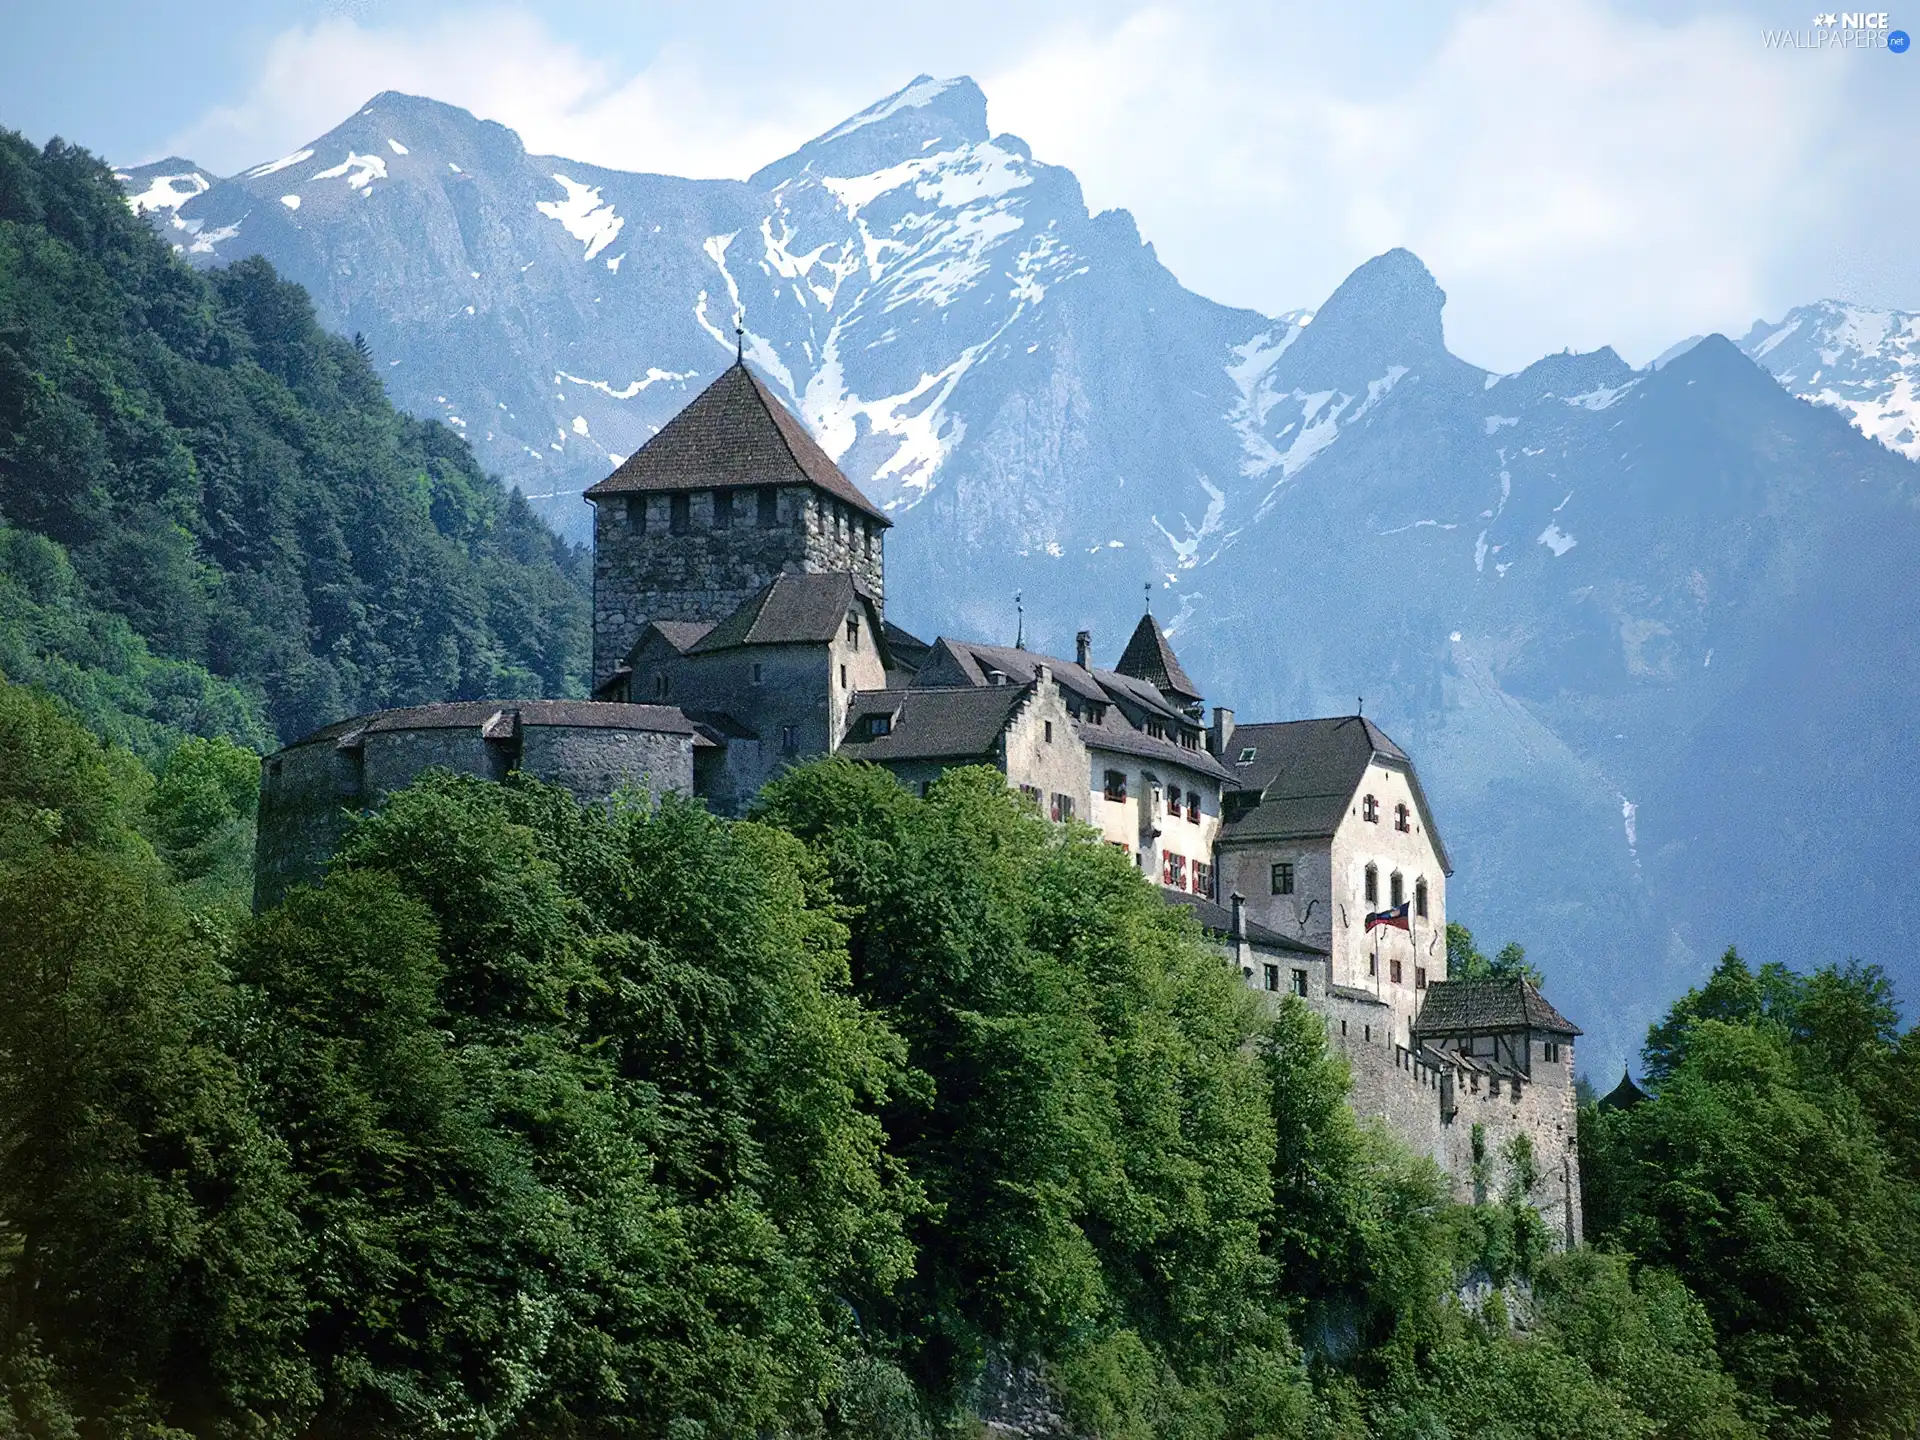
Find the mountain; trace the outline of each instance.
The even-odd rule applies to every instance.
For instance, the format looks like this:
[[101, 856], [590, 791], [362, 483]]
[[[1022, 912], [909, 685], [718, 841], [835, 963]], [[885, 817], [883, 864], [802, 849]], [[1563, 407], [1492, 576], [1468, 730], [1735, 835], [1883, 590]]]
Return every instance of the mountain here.
[[1836, 408], [1849, 415], [1858, 430], [1910, 458], [1920, 459], [1920, 314], [1867, 308], [1829, 300], [1794, 308], [1777, 325], [1759, 321], [1740, 342], [1740, 348], [1799, 397]]
[[[37, 682], [75, 706], [97, 730], [157, 758], [189, 731], [265, 746], [357, 710], [459, 695], [581, 693], [586, 660], [584, 558], [541, 525], [522, 499], [479, 471], [465, 445], [444, 426], [397, 413], [357, 347], [317, 325], [309, 299], [256, 258], [203, 274], [181, 264], [122, 203], [122, 182], [90, 155], [57, 141], [42, 149], [0, 130], [0, 663], [12, 679]], [[181, 194], [180, 172], [131, 182]]]
[[1122, 210], [1090, 214], [1074, 176], [988, 127], [985, 96], [969, 81], [920, 78], [742, 182], [634, 175], [525, 152], [512, 132], [430, 100], [385, 93], [320, 140], [184, 200], [164, 223], [195, 264], [260, 253], [311, 290], [324, 324], [365, 338], [396, 402], [455, 427], [558, 524], [585, 533], [577, 492], [638, 445], [734, 356], [735, 341], [865, 490], [891, 512], [890, 614], [911, 628], [1010, 639], [1016, 588], [1040, 643], [1058, 653], [1083, 626], [1111, 646], [1133, 627], [1144, 583], [1201, 686], [1251, 719], [1348, 712], [1359, 702], [1419, 759], [1454, 854], [1453, 912], [1492, 940], [1521, 939], [1588, 1036], [1584, 1063], [1608, 1071], [1637, 1044], [1649, 1016], [1730, 942], [1762, 960], [1864, 955], [1915, 972], [1888, 949], [1875, 905], [1920, 865], [1914, 769], [1897, 756], [1912, 699], [1914, 464], [1785, 389], [1723, 337], [1708, 337], [1636, 372], [1610, 351], [1549, 356], [1515, 375], [1490, 375], [1446, 350], [1443, 291], [1416, 256], [1395, 250], [1365, 263], [1316, 311], [1264, 317], [1184, 290]]

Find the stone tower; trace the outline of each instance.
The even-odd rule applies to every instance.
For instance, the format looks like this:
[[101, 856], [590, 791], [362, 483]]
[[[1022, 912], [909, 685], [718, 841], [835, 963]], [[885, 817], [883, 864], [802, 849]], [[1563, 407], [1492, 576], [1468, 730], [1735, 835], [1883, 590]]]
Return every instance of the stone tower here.
[[599, 686], [622, 664], [649, 621], [662, 620], [717, 624], [780, 574], [849, 573], [878, 603], [883, 601], [883, 539], [892, 522], [851, 483], [799, 422], [742, 362], [735, 362], [610, 476], [587, 490], [584, 497], [594, 504], [594, 682]]

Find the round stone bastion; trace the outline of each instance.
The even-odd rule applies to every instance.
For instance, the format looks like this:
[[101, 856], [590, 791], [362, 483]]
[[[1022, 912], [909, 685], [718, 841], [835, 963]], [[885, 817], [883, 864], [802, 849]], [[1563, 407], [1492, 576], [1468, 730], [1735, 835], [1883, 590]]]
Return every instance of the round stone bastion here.
[[334, 722], [263, 760], [256, 848], [255, 908], [271, 907], [293, 886], [318, 880], [353, 819], [432, 768], [498, 781], [517, 771], [566, 789], [582, 801], [604, 800], [625, 787], [657, 794], [694, 791], [694, 747], [711, 743], [679, 709], [667, 706], [572, 700], [469, 701], [380, 711]]

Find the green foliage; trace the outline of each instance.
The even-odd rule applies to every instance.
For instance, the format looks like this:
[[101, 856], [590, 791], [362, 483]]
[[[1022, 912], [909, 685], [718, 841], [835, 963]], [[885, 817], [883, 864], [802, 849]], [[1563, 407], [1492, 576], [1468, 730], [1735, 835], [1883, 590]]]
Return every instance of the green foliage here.
[[308, 297], [256, 258], [204, 276], [184, 265], [130, 212], [106, 166], [58, 140], [38, 151], [18, 135], [0, 131], [0, 520], [0, 667], [64, 697], [105, 732], [154, 759], [181, 733], [221, 735], [255, 747], [365, 708], [496, 694], [579, 694], [586, 664], [585, 561], [545, 530], [524, 503], [480, 473], [463, 441], [439, 425], [396, 414], [362, 351], [318, 329]]
[[1449, 922], [1446, 928], [1448, 976], [1452, 979], [1525, 979], [1537, 987], [1543, 987], [1546, 980], [1538, 968], [1526, 961], [1524, 948], [1516, 942], [1509, 942], [1491, 959], [1480, 952], [1469, 929], [1458, 922]]
[[[878, 770], [831, 761], [795, 772], [768, 788], [759, 816], [800, 836], [821, 859], [851, 923], [855, 986], [901, 1033], [928, 1092], [885, 1112], [895, 1149], [935, 1206], [915, 1230], [920, 1263], [883, 1311], [874, 1312], [934, 1394], [954, 1397], [985, 1356], [1050, 1357], [1073, 1414], [1111, 1434], [1177, 1433], [1166, 1426], [1241, 1423], [1253, 1434], [1304, 1403], [1293, 1344], [1265, 1301], [1273, 1275], [1260, 1224], [1270, 1198], [1273, 1125], [1267, 1078], [1252, 1045], [1261, 1027], [1255, 999], [1122, 859], [1088, 835], [1060, 836], [988, 770], [949, 772], [921, 801]], [[1268, 1378], [1237, 1388], [1225, 1378], [1243, 1372]]]
[[1348, 1108], [1346, 1068], [1305, 1006], [1257, 998], [1136, 871], [1091, 835], [1047, 826], [990, 771], [955, 772], [920, 799], [874, 769], [827, 761], [785, 776], [752, 822], [726, 823], [683, 801], [586, 807], [543, 785], [431, 774], [358, 823], [325, 882], [250, 920], [223, 906], [251, 803], [252, 758], [227, 741], [178, 744], [157, 777], [45, 694], [0, 686], [0, 1436], [765, 1436], [917, 1440], [971, 1433], [968, 1413], [994, 1387], [1027, 1387], [1101, 1440], [1531, 1436], [1699, 1440], [1908, 1434], [1912, 1419], [1912, 1036], [1895, 1033], [1883, 979], [1857, 967], [1761, 985], [1729, 963], [1666, 1041], [1675, 1058], [1651, 1104], [1582, 1123], [1604, 1229], [1640, 1248], [1555, 1254], [1528, 1199], [1536, 1165], [1529, 1146], [1481, 1147], [1488, 1203], [1453, 1205], [1439, 1174]]
[[1675, 1272], [1706, 1306], [1729, 1370], [1759, 1404], [1755, 1412], [1775, 1435], [1911, 1435], [1920, 1422], [1920, 1197], [1911, 1177], [1912, 1111], [1900, 1085], [1913, 1037], [1898, 1037], [1886, 979], [1873, 967], [1829, 967], [1804, 977], [1773, 966], [1754, 973], [1730, 950], [1707, 985], [1686, 995], [1649, 1035], [1646, 1065], [1659, 1082], [1655, 1099], [1627, 1111], [1587, 1111], [1582, 1118], [1582, 1167], [1591, 1198], [1588, 1228]]

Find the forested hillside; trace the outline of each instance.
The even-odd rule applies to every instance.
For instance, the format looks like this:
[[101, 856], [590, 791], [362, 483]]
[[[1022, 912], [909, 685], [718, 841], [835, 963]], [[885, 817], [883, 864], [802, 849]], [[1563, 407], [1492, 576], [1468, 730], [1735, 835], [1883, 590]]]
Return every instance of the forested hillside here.
[[544, 528], [521, 500], [484, 475], [457, 434], [394, 411], [368, 353], [318, 328], [307, 296], [258, 259], [204, 274], [191, 271], [130, 212], [110, 171], [90, 155], [57, 141], [38, 151], [18, 135], [0, 131], [0, 669], [66, 697], [98, 728], [154, 755], [182, 732], [215, 733], [258, 746], [366, 708], [496, 694], [581, 694], [586, 632], [583, 561]]
[[323, 885], [252, 918], [232, 851], [255, 767], [226, 741], [180, 745], [158, 778], [27, 687], [0, 686], [0, 1433], [0, 1437], [821, 1437], [977, 1440], [985, 1414], [1100, 1440], [1897, 1440], [1920, 1421], [1920, 1337], [1914, 1247], [1920, 1041], [1897, 1035], [1883, 981], [1870, 971], [1749, 975], [1733, 961], [1655, 1035], [1657, 1099], [1606, 1118], [1584, 1111], [1598, 1247], [1555, 1256], [1525, 1194], [1535, 1178], [1524, 1146], [1485, 1157], [1488, 1205], [1452, 1205], [1434, 1168], [1354, 1118], [1319, 1019], [1293, 1001], [1269, 1009], [1124, 860], [1087, 833], [1050, 826], [988, 769], [952, 772], [921, 798], [874, 769], [826, 760], [778, 781], [753, 822], [724, 822], [685, 802], [594, 808], [532, 782], [430, 776], [361, 821]]

